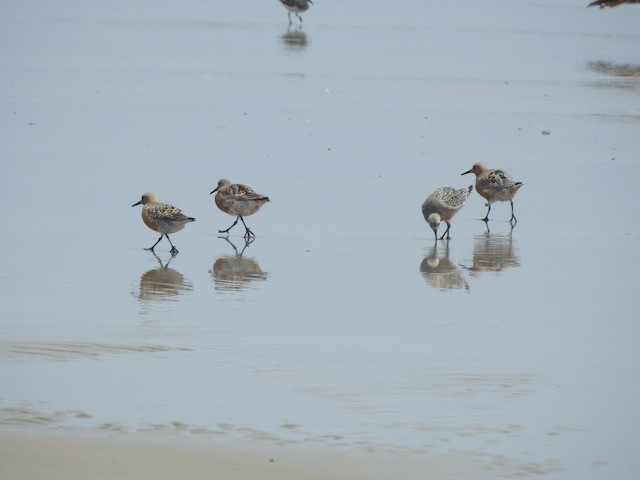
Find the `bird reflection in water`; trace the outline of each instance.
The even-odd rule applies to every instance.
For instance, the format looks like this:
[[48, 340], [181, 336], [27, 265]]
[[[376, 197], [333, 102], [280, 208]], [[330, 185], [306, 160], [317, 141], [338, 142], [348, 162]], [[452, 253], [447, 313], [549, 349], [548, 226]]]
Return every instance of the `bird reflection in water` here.
[[501, 272], [507, 269], [520, 266], [520, 259], [516, 252], [512, 235], [513, 229], [513, 224], [509, 233], [492, 234], [487, 226], [487, 231], [483, 234], [474, 236], [473, 264], [469, 267], [464, 267], [469, 271], [472, 276], [476, 277], [485, 272]]
[[294, 28], [289, 25], [286, 32], [282, 34], [280, 38], [286, 50], [299, 51], [304, 50], [307, 46], [308, 42], [308, 38], [306, 33], [299, 28]]
[[588, 69], [601, 74], [635, 81], [640, 81], [640, 66], [632, 64], [623, 64], [606, 61], [592, 61], [587, 63], [587, 67]]
[[245, 289], [252, 283], [259, 280], [264, 280], [269, 276], [267, 272], [262, 271], [257, 261], [251, 258], [243, 256], [245, 250], [254, 240], [254, 238], [244, 240], [244, 245], [240, 252], [227, 236], [220, 237], [228, 242], [234, 250], [234, 254], [221, 257], [216, 259], [210, 271], [214, 281], [215, 290], [226, 291], [235, 291]]
[[445, 290], [462, 289], [469, 291], [470, 288], [462, 273], [461, 269], [449, 259], [449, 246], [447, 241], [441, 249], [437, 244], [431, 248], [428, 255], [423, 259], [420, 265], [420, 272], [427, 284], [434, 288]]
[[175, 299], [176, 296], [186, 291], [190, 291], [194, 288], [191, 283], [185, 281], [184, 276], [173, 268], [168, 268], [174, 255], [164, 264], [160, 258], [152, 251], [160, 266], [158, 268], [152, 269], [144, 273], [140, 279], [140, 285], [138, 298], [143, 301], [163, 301]]
[[603, 75], [607, 79], [596, 81], [591, 84], [597, 87], [612, 88], [616, 88], [636, 93], [640, 92], [640, 65], [621, 63], [615, 63], [601, 60], [599, 61], [592, 61], [587, 63], [586, 68], [591, 71]]
[[[589, 82], [590, 85], [596, 88], [609, 89], [615, 89], [629, 94], [636, 95], [640, 94], [640, 65], [624, 63], [617, 63], [599, 60], [586, 63], [586, 69], [602, 75], [603, 79]], [[625, 123], [636, 123], [640, 122], [640, 116], [635, 112], [615, 115], [601, 113], [594, 116], [606, 120]]]

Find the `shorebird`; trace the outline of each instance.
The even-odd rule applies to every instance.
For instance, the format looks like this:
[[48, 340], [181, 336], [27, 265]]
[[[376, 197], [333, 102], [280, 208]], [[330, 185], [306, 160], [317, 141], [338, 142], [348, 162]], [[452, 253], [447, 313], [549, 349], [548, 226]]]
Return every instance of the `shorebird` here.
[[640, 0], [597, 0], [592, 2], [587, 6], [590, 7], [595, 6], [599, 6], [601, 9], [607, 7], [611, 8], [619, 5], [626, 4], [633, 4], [640, 3]]
[[295, 14], [299, 19], [302, 24], [302, 18], [299, 13], [306, 11], [309, 7], [309, 5], [314, 3], [310, 0], [280, 0], [280, 1], [288, 11], [289, 24], [293, 23], [292, 22], [291, 17], [291, 12], [295, 13]]
[[151, 247], [146, 249], [153, 252], [156, 245], [161, 241], [164, 235], [171, 245], [171, 253], [177, 255], [178, 251], [169, 238], [168, 233], [172, 234], [182, 230], [187, 223], [195, 221], [195, 218], [186, 216], [177, 208], [171, 205], [157, 202], [156, 196], [152, 193], [145, 193], [138, 202], [132, 205], [132, 207], [142, 204], [142, 219], [149, 228], [162, 234], [157, 242]]
[[456, 189], [449, 187], [441, 187], [437, 189], [426, 198], [422, 205], [422, 212], [424, 217], [434, 232], [436, 241], [438, 240], [437, 231], [441, 221], [445, 221], [447, 225], [447, 229], [440, 238], [441, 241], [446, 236], [449, 240], [450, 221], [455, 214], [463, 207], [466, 199], [473, 189], [473, 185], [462, 189]]
[[499, 201], [509, 201], [511, 205], [511, 215], [510, 222], [518, 223], [513, 211], [513, 199], [519, 188], [524, 184], [521, 182], [516, 182], [508, 172], [498, 169], [490, 169], [481, 163], [475, 163], [471, 169], [461, 174], [475, 173], [476, 177], [476, 191], [487, 200], [488, 211], [486, 215], [482, 220], [487, 222], [492, 203]]
[[242, 217], [249, 216], [255, 213], [261, 208], [263, 204], [270, 201], [267, 196], [257, 193], [251, 188], [245, 185], [239, 184], [233, 184], [227, 179], [220, 179], [216, 188], [209, 193], [212, 194], [216, 191], [215, 202], [218, 208], [229, 215], [236, 216], [236, 219], [232, 225], [225, 230], [219, 230], [219, 233], [227, 233], [241, 220], [245, 228], [245, 238], [255, 237], [255, 235], [247, 226]]

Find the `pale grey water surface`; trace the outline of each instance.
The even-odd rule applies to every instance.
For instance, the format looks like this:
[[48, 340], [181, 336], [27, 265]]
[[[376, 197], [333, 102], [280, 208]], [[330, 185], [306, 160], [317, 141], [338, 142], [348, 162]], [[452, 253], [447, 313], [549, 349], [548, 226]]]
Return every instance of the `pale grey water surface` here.
[[[640, 6], [603, 10], [584, 8], [588, 0], [405, 2], [317, 0], [304, 17], [304, 28], [287, 30], [286, 10], [275, 1], [5, 1], [0, 19], [0, 134], [3, 261], [0, 279], [1, 432], [19, 426], [195, 432], [390, 452], [414, 452], [417, 457], [464, 451], [487, 460], [487, 468], [472, 477], [608, 478], [633, 479], [640, 475], [640, 349], [640, 207]], [[488, 229], [481, 220], [487, 208], [475, 192], [453, 220], [450, 243], [436, 245], [419, 209], [424, 198], [438, 186], [467, 187], [474, 179], [460, 174], [477, 161], [508, 170], [525, 185], [515, 198], [516, 228], [509, 228], [509, 204], [494, 204]], [[216, 209], [209, 193], [221, 176], [250, 185], [273, 200], [247, 221], [258, 238], [245, 249], [238, 226], [227, 242], [216, 233], [234, 220]], [[143, 249], [158, 239], [140, 220], [140, 207], [129, 207], [147, 190], [198, 219], [171, 238], [181, 253], [172, 259], [165, 239], [154, 254]]]

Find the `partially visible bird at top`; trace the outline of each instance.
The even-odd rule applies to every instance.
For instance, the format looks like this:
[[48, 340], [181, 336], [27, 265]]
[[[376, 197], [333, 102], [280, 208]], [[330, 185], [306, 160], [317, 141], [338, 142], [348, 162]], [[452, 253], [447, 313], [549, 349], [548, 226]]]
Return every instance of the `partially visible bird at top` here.
[[596, 0], [591, 2], [587, 7], [598, 6], [602, 9], [606, 7], [612, 8], [624, 4], [636, 4], [640, 3], [640, 0]]
[[245, 185], [239, 184], [232, 184], [230, 180], [226, 179], [220, 179], [216, 188], [211, 191], [210, 194], [217, 192], [215, 198], [215, 202], [218, 208], [224, 212], [237, 218], [230, 227], [224, 230], [219, 230], [219, 233], [228, 233], [240, 219], [245, 227], [245, 238], [255, 237], [255, 235], [247, 226], [244, 221], [243, 217], [252, 215], [258, 211], [265, 203], [271, 201], [267, 196], [257, 193], [251, 188]]
[[299, 14], [309, 9], [309, 5], [314, 3], [310, 0], [280, 0], [280, 1], [288, 11], [288, 16], [289, 24], [292, 24], [291, 15], [292, 11], [298, 18], [302, 24], [302, 18]]
[[168, 235], [175, 233], [183, 229], [187, 223], [195, 221], [195, 218], [186, 216], [177, 208], [171, 205], [157, 202], [156, 196], [152, 193], [146, 193], [142, 195], [141, 200], [131, 206], [143, 205], [142, 212], [142, 220], [149, 228], [162, 234], [154, 245], [147, 249], [153, 252], [156, 245], [161, 241], [164, 235], [171, 245], [171, 253], [177, 255], [178, 251], [171, 241]]
[[426, 198], [422, 205], [422, 212], [424, 217], [434, 232], [435, 240], [438, 241], [437, 231], [441, 221], [445, 221], [447, 225], [447, 229], [440, 238], [440, 240], [444, 239], [446, 234], [447, 241], [450, 237], [449, 233], [451, 225], [450, 221], [455, 214], [464, 206], [465, 201], [473, 189], [473, 185], [462, 189], [455, 189], [451, 187], [441, 187], [437, 189]]
[[519, 188], [524, 184], [521, 182], [516, 182], [508, 172], [500, 169], [490, 169], [480, 162], [474, 164], [472, 168], [462, 174], [474, 173], [476, 176], [476, 191], [487, 200], [488, 210], [486, 216], [482, 219], [487, 223], [491, 208], [491, 204], [497, 201], [509, 201], [511, 205], [511, 217], [509, 221], [517, 224], [517, 220], [514, 214], [513, 207], [513, 199]]

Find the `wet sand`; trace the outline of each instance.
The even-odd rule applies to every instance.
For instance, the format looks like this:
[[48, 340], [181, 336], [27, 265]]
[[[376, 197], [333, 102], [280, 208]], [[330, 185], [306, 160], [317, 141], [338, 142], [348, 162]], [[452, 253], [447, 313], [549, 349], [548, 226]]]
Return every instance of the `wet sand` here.
[[146, 434], [111, 435], [61, 434], [30, 435], [22, 431], [0, 437], [0, 468], [4, 479], [46, 479], [58, 480], [115, 479], [130, 480], [147, 478], [160, 479], [216, 479], [243, 480], [255, 478], [280, 480], [293, 479], [389, 478], [379, 473], [384, 462], [364, 460], [344, 455], [313, 452], [313, 449], [296, 449], [274, 446], [261, 448], [247, 443], [235, 445], [223, 442], [205, 447], [197, 442], [189, 442]]
[[7, 479], [35, 480], [39, 479], [62, 480], [109, 479], [130, 480], [151, 479], [264, 480], [387, 480], [391, 478], [448, 480], [530, 476], [559, 470], [557, 465], [517, 464], [503, 457], [461, 452], [441, 454], [419, 454], [408, 451], [392, 453], [352, 451], [314, 445], [276, 445], [247, 439], [241, 442], [199, 439], [153, 432], [128, 433], [37, 431], [22, 428], [14, 431], [4, 431], [0, 438], [0, 474]]

